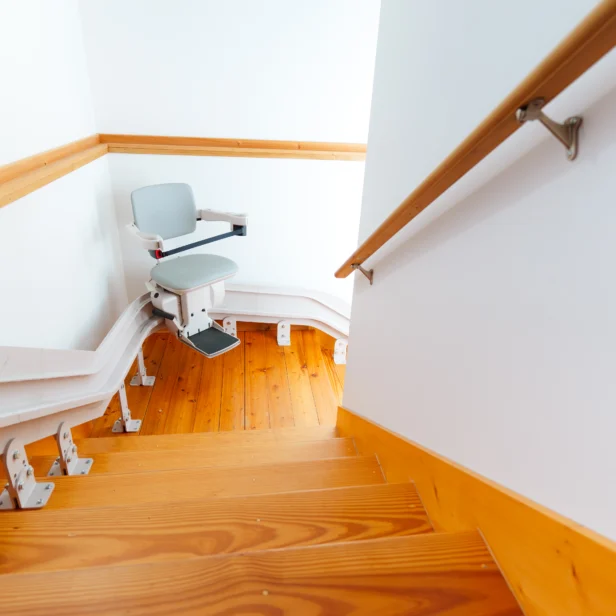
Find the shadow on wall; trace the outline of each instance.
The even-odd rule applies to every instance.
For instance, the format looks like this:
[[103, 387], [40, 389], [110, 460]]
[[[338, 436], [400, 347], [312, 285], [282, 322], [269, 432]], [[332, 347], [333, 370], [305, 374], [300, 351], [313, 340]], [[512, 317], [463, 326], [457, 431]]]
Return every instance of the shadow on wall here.
[[[552, 138], [546, 138], [522, 158], [492, 178], [479, 189], [458, 203], [448, 204], [448, 209], [415, 233], [405, 242], [378, 261], [378, 275], [375, 280], [384, 280], [403, 263], [408, 263], [421, 258], [431, 251], [464, 234], [484, 221], [514, 206], [541, 186], [557, 182], [568, 173], [578, 173], [580, 182], [584, 181], [585, 170], [590, 166], [595, 166], [600, 154], [606, 143], [616, 143], [616, 122], [613, 117], [616, 101], [616, 87], [584, 112], [584, 121], [580, 133], [580, 156], [573, 163], [566, 159], [563, 147]], [[446, 192], [437, 202], [429, 207], [439, 206], [448, 197]], [[481, 163], [476, 169], [480, 172]], [[532, 219], [527, 224], [532, 225]]]

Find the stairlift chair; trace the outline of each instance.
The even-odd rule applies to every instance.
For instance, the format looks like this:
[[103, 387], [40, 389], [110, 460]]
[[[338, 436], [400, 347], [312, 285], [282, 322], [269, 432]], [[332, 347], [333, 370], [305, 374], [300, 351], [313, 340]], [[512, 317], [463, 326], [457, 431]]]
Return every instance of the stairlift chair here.
[[[158, 262], [150, 272], [151, 280], [145, 284], [150, 292], [153, 307], [153, 313], [166, 319], [166, 327], [179, 337], [180, 341], [209, 358], [214, 357], [232, 349], [240, 343], [239, 339], [225, 332], [208, 314], [208, 310], [222, 303], [225, 294], [224, 281], [234, 276], [238, 269], [236, 262], [224, 257], [210, 254], [194, 254], [168, 259], [172, 255], [235, 235], [246, 236], [247, 215], [223, 212], [207, 209], [197, 211], [192, 189], [188, 184], [171, 183], [143, 187], [132, 192], [131, 197], [134, 221], [128, 228], [131, 232]], [[165, 250], [164, 242], [173, 238], [180, 238], [194, 232], [198, 221], [227, 221], [231, 226], [230, 232], [174, 248]]]

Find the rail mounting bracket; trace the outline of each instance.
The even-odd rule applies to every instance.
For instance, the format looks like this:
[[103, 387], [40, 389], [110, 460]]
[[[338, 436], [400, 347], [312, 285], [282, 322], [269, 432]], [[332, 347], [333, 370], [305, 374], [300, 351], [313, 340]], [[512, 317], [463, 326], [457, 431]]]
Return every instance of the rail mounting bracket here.
[[374, 269], [367, 270], [360, 265], [362, 264], [356, 263], [350, 265], [353, 270], [360, 271], [369, 281], [371, 286], [373, 283]]
[[583, 121], [582, 116], [573, 116], [568, 118], [562, 123], [557, 123], [545, 115], [542, 110], [545, 103], [544, 98], [538, 98], [531, 101], [526, 105], [519, 108], [516, 112], [516, 118], [521, 123], [529, 121], [539, 120], [543, 126], [565, 146], [568, 160], [573, 161], [576, 157], [578, 153], [578, 145], [579, 141], [578, 134]]

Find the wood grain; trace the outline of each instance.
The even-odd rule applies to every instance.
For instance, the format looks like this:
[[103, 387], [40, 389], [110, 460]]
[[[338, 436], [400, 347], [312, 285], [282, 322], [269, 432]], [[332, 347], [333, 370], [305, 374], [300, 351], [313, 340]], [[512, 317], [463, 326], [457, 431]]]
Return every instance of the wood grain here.
[[[342, 389], [339, 368], [333, 362], [330, 350], [334, 340], [312, 329], [297, 330], [294, 326], [291, 333], [291, 347], [278, 347], [275, 329], [258, 328], [238, 333], [241, 345], [215, 359], [202, 359], [165, 331], [151, 335], [144, 345], [147, 372], [157, 377], [154, 387], [129, 387], [128, 383], [136, 368], [132, 368], [126, 380], [129, 406], [134, 417], [144, 420], [140, 434], [147, 435], [181, 432], [245, 430], [245, 426], [256, 429], [293, 426], [297, 417], [298, 425], [312, 426], [319, 423], [318, 406], [325, 421], [333, 425]], [[93, 436], [107, 436], [120, 413], [119, 401], [115, 395], [104, 415], [93, 422]]]
[[10, 512], [0, 517], [0, 573], [18, 573], [180, 559], [199, 556], [311, 545], [344, 541], [360, 541], [384, 537], [403, 536], [433, 532], [413, 483], [353, 487], [281, 494], [115, 507], [105, 507], [88, 511], [87, 515], [80, 509], [41, 511], [39, 515], [26, 515], [22, 512]]
[[111, 153], [211, 156], [305, 159], [359, 161], [365, 160], [366, 144], [318, 142], [307, 142], [189, 137], [109, 134], [101, 134], [100, 138], [101, 142], [107, 144]]
[[14, 180], [32, 171], [39, 170], [73, 154], [77, 154], [100, 144], [101, 142], [98, 135], [93, 135], [82, 139], [20, 160], [1, 166], [0, 167], [0, 184]]
[[291, 335], [291, 345], [284, 347], [285, 361], [291, 402], [295, 426], [303, 427], [319, 425], [319, 420], [310, 382], [302, 332], [292, 328]]
[[271, 428], [270, 423], [267, 384], [267, 369], [264, 332], [246, 332], [245, 337], [246, 387], [246, 409], [245, 426], [247, 430], [264, 429]]
[[165, 351], [158, 371], [157, 377], [141, 427], [140, 434], [148, 435], [164, 432], [165, 427], [180, 366], [179, 358], [183, 345], [173, 336], [169, 336]]
[[586, 71], [616, 45], [616, 0], [603, 0], [589, 14], [501, 103], [385, 220], [358, 248], [335, 273], [336, 277], [343, 278], [352, 273], [352, 264], [361, 264], [442, 194], [522, 126], [516, 119], [516, 110], [536, 98], [541, 97], [548, 103]]
[[264, 339], [266, 367], [266, 384], [268, 400], [268, 411], [271, 428], [294, 427], [294, 420], [284, 351], [285, 347], [279, 346], [277, 342], [277, 334], [272, 331], [262, 333]]
[[224, 431], [244, 430], [245, 424], [245, 410], [246, 406], [245, 395], [245, 358], [244, 354], [245, 340], [245, 333], [239, 331], [237, 335], [241, 342], [236, 348], [223, 355], [223, 377], [221, 401], [220, 423], [219, 430]]
[[165, 423], [164, 430], [167, 434], [182, 433], [189, 433], [193, 431], [197, 413], [197, 404], [201, 379], [205, 357], [196, 352], [186, 345], [182, 345], [179, 354], [179, 369], [171, 397]]
[[[99, 144], [69, 155], [17, 176], [13, 179], [0, 183], [0, 207], [5, 206], [64, 176], [72, 172], [106, 154], [108, 150], [107, 144]], [[6, 175], [11, 175], [11, 171], [5, 171]]]
[[253, 444], [260, 444], [273, 447], [281, 443], [302, 441], [331, 439], [337, 437], [337, 430], [335, 426], [314, 426], [309, 428], [250, 431], [225, 431], [209, 433], [176, 435], [124, 436], [118, 436], [84, 439], [79, 444], [79, 455], [91, 455], [98, 452], [143, 451], [159, 451], [195, 448], [221, 451]]
[[377, 459], [373, 456], [363, 457], [351, 457], [280, 464], [230, 468], [192, 468], [189, 473], [185, 470], [170, 470], [129, 474], [96, 474], [85, 477], [71, 476], [54, 478], [55, 489], [45, 509], [60, 509], [72, 507], [97, 507], [118, 504], [124, 505], [159, 502], [172, 502], [179, 499], [196, 499], [214, 497], [275, 493], [385, 483]]
[[108, 614], [154, 615], [233, 614], [379, 615], [436, 616], [519, 616], [521, 612], [478, 533], [468, 532], [452, 534], [431, 534], [220, 556], [203, 557], [171, 562], [1, 576], [0, 585], [4, 611], [21, 615]]
[[311, 387], [319, 419], [320, 425], [331, 425], [336, 423], [336, 411], [338, 403], [328, 376], [317, 337], [314, 331], [304, 331], [302, 334], [304, 341], [304, 345], [306, 364], [310, 380]]
[[609, 540], [546, 508], [437, 454], [345, 409], [339, 408], [337, 425], [341, 436], [354, 436], [360, 454], [377, 454], [389, 482], [413, 479], [436, 531], [456, 531], [479, 528], [527, 616], [565, 615], [570, 616], [605, 616], [616, 613], [616, 543]]
[[[234, 443], [232, 447], [194, 448], [181, 448], [181, 442], [176, 450], [167, 449], [162, 455], [160, 451], [148, 451], [101, 453], [92, 454], [94, 461], [89, 476], [104, 473], [131, 473], [160, 470], [218, 467], [248, 466], [256, 464], [282, 463], [306, 460], [326, 459], [357, 455], [352, 439], [336, 439], [313, 441], [289, 441], [277, 443], [275, 447], [271, 447], [264, 443], [248, 444]], [[36, 476], [45, 477], [56, 456], [36, 456], [30, 460]]]
[[219, 430], [220, 422], [222, 399], [224, 354], [210, 359], [204, 360], [202, 364], [199, 392], [197, 400], [197, 410], [192, 432], [214, 432]]

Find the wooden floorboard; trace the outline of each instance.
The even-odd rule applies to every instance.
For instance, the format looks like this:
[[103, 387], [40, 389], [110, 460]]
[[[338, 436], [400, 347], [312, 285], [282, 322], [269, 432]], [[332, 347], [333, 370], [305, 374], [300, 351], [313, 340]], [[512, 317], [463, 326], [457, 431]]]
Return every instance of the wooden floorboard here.
[[63, 476], [54, 478], [55, 489], [45, 508], [49, 510], [76, 507], [97, 507], [118, 504], [135, 504], [152, 502], [172, 502], [179, 499], [196, 499], [242, 495], [277, 493], [349, 486], [381, 484], [385, 481], [376, 457], [350, 457], [242, 467], [200, 468], [172, 470], [119, 474], [93, 474], [86, 476]]
[[[281, 430], [240, 431], [224, 431], [204, 433], [195, 433], [188, 435], [168, 435], [164, 434], [144, 436], [129, 435], [119, 438], [115, 436], [96, 438], [86, 438], [80, 442], [79, 451], [81, 455], [91, 455], [98, 452], [144, 451], [160, 451], [192, 448], [213, 450], [218, 449], [232, 449], [249, 445], [262, 444], [271, 447], [276, 447], [279, 443], [318, 440], [327, 440], [337, 437], [337, 429], [333, 426], [314, 426]], [[51, 453], [45, 450], [45, 454]]]
[[223, 355], [223, 373], [219, 431], [227, 431], [245, 430], [245, 412], [246, 408], [245, 395], [245, 333], [238, 331], [238, 336], [241, 342], [237, 347]]
[[172, 396], [180, 367], [179, 359], [182, 345], [174, 336], [170, 336], [166, 347], [149, 402], [141, 427], [140, 434], [159, 434], [164, 432]]
[[[238, 333], [241, 343], [233, 350], [213, 359], [208, 359], [193, 351], [168, 332], [154, 334], [144, 343], [144, 357], [148, 374], [157, 377], [153, 387], [130, 387], [129, 382], [137, 369], [134, 364], [126, 378], [127, 398], [133, 418], [142, 419], [141, 435], [190, 433], [333, 425], [342, 395], [341, 367], [334, 364], [331, 350], [311, 328], [292, 328], [291, 345], [287, 347], [278, 346], [275, 325], [258, 326], [248, 327]], [[120, 414], [119, 397], [115, 395], [103, 416], [91, 423], [91, 436], [100, 437], [112, 435], [111, 428]]]
[[169, 560], [209, 555], [322, 544], [340, 541], [356, 541], [433, 532], [413, 483], [401, 483], [288, 493], [111, 507], [88, 510], [87, 516], [82, 509], [44, 510], [25, 517], [22, 512], [3, 513], [0, 529], [0, 574], [43, 571]]
[[522, 616], [521, 611], [478, 532], [439, 533], [227, 555], [200, 557], [179, 561], [0, 576], [0, 590], [3, 611], [21, 615], [109, 614], [154, 615], [247, 614], [405, 615], [410, 616]]
[[319, 423], [323, 425], [335, 423], [337, 411], [337, 400], [327, 373], [320, 346], [318, 337], [315, 331], [302, 331], [302, 335], [304, 343], [306, 362], [313, 394], [319, 419]]
[[[91, 454], [94, 461], [91, 467], [89, 476], [104, 473], [131, 473], [184, 468], [189, 469], [209, 467], [224, 467], [247, 466], [258, 464], [283, 463], [305, 460], [327, 459], [357, 455], [352, 438], [341, 439], [340, 438], [316, 441], [280, 441], [273, 447], [268, 447], [266, 443], [257, 443], [243, 444], [236, 442], [230, 447], [205, 447], [201, 449], [185, 447], [178, 441], [177, 449], [165, 449], [163, 456], [159, 450], [124, 452], [104, 452]], [[35, 456], [30, 461], [36, 477], [45, 477], [56, 456]]]
[[254, 332], [246, 332], [245, 347], [246, 377], [246, 429], [265, 429], [270, 428], [267, 382], [267, 368], [265, 342], [265, 332], [256, 331]]

